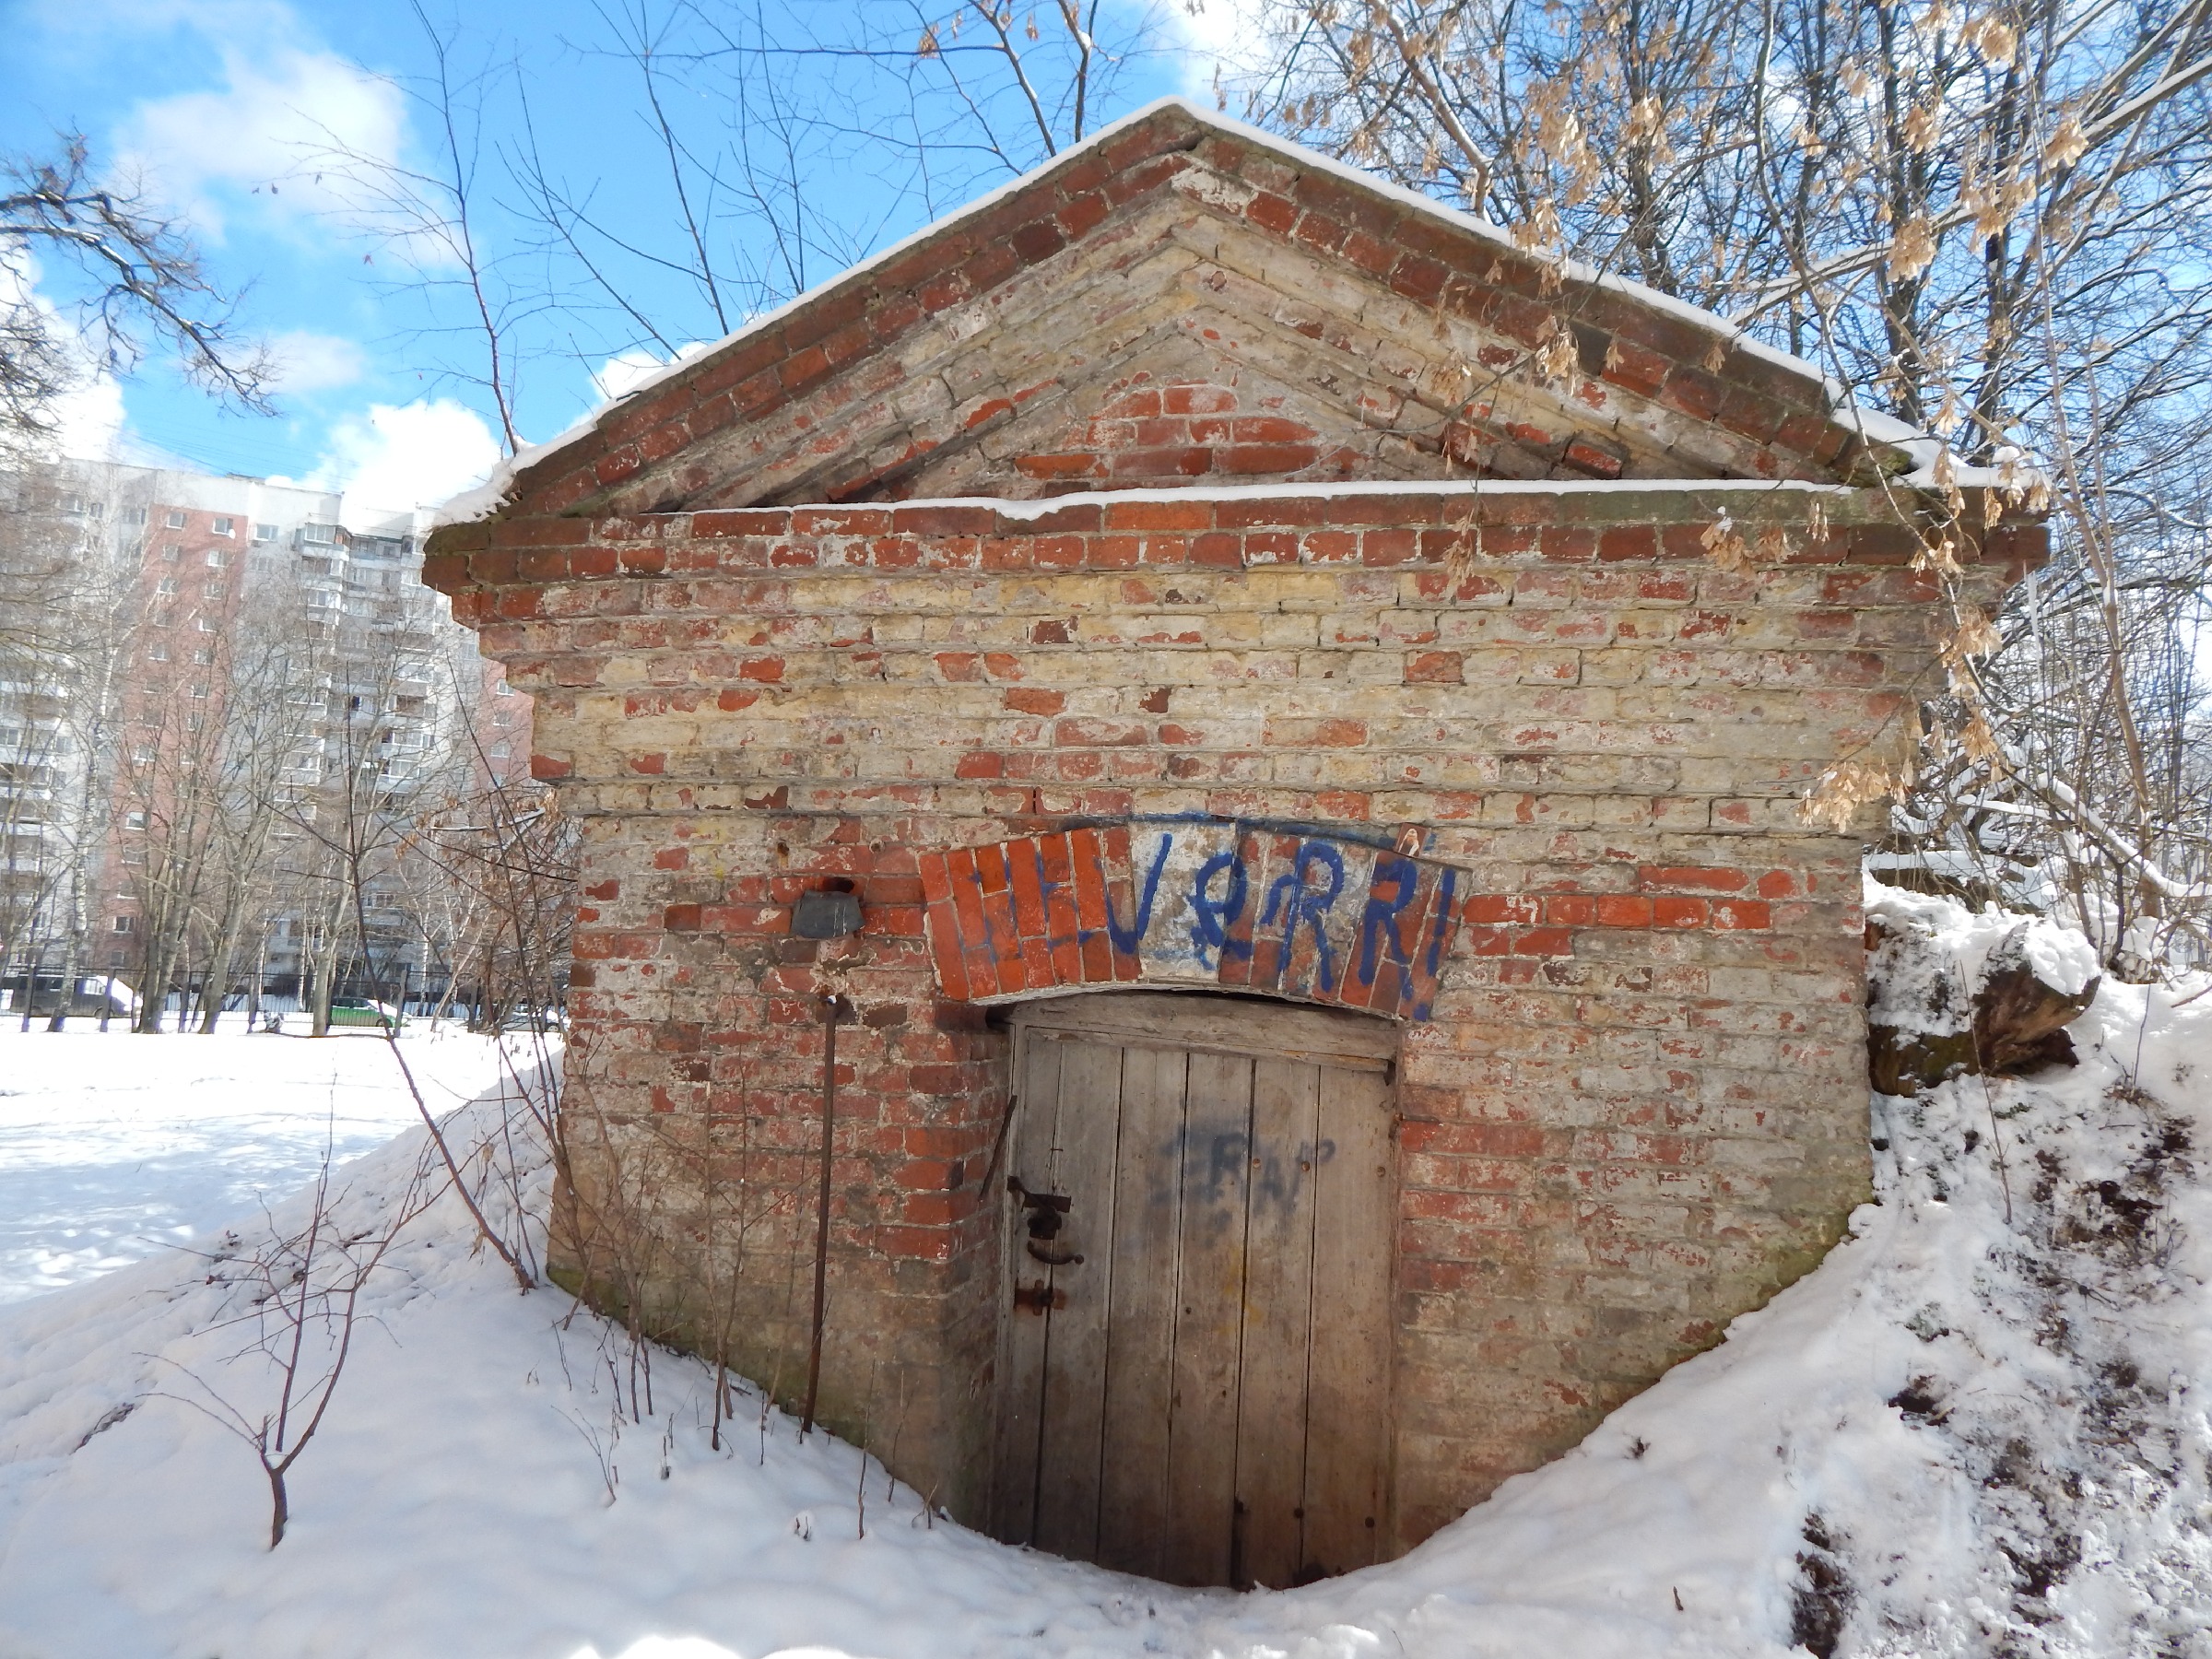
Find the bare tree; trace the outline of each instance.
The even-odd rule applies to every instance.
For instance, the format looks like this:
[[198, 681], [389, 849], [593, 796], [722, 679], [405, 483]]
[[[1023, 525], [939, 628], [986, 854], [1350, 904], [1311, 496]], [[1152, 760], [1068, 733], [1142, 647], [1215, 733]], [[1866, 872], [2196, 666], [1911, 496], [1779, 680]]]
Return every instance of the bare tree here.
[[410, 162], [357, 150], [333, 132], [302, 151], [298, 167], [326, 179], [345, 201], [347, 228], [370, 240], [401, 274], [383, 282], [387, 296], [425, 312], [425, 319], [400, 336], [445, 381], [467, 388], [489, 402], [507, 453], [519, 448], [516, 411], [529, 323], [549, 312], [553, 296], [535, 280], [515, 274], [527, 251], [492, 228], [500, 221], [491, 195], [501, 176], [487, 129], [488, 113], [512, 89], [513, 65], [490, 51], [467, 57], [458, 28], [435, 24], [420, 4], [411, 7], [430, 61], [427, 75], [392, 82], [421, 118], [428, 138], [419, 161]]
[[480, 42], [417, 11], [431, 69], [403, 85], [432, 138], [426, 159], [402, 166], [333, 143], [301, 163], [344, 178], [351, 218], [406, 276], [393, 295], [428, 312], [406, 338], [443, 341], [439, 371], [488, 401], [514, 448], [516, 389], [524, 366], [555, 355], [589, 365], [640, 351], [665, 361], [693, 341], [718, 337], [869, 253], [885, 240], [1088, 135], [1158, 34], [1152, 15], [1088, 0], [1053, 0], [1024, 11], [1004, 0], [936, 6], [888, 0], [797, 13], [745, 0], [604, 0], [588, 37], [567, 44], [628, 85], [612, 147], [632, 166], [613, 179], [605, 146], [583, 162], [562, 159], [518, 46]]
[[127, 883], [136, 899], [142, 1032], [161, 1030], [166, 994], [173, 984], [187, 1000], [197, 987], [205, 1030], [222, 1003], [246, 926], [261, 915], [285, 779], [320, 712], [315, 692], [330, 675], [327, 649], [301, 626], [301, 600], [296, 585], [270, 572], [232, 613], [205, 626], [178, 588], [183, 580], [152, 564], [120, 734], [118, 805], [124, 816], [119, 840]]
[[[1347, 6], [1281, 0], [1241, 82], [1244, 112], [1508, 225], [1524, 246], [1625, 275], [1720, 312], [1744, 331], [1814, 360], [1861, 406], [1899, 416], [1940, 440], [1932, 493], [1899, 492], [1899, 513], [1927, 530], [1926, 568], [1952, 577], [1954, 533], [1966, 513], [2055, 501], [2056, 561], [1994, 623], [1958, 597], [1945, 674], [1919, 707], [1922, 771], [1847, 757], [1807, 806], [1840, 825], [1873, 797], [1898, 802], [1890, 861], [2019, 900], [2065, 901], [2105, 944], [2112, 965], [2144, 971], [2160, 952], [2201, 959], [2212, 895], [2212, 841], [2194, 781], [2205, 772], [2203, 684], [2193, 665], [2207, 558], [2211, 274], [2196, 253], [2212, 238], [2212, 8], [2202, 0], [2129, 8], [2090, 0], [1893, 0], [1844, 9], [1812, 0], [1605, 0], [1573, 8], [1405, 0]], [[1971, 500], [1963, 468], [1988, 468]]]
[[62, 272], [68, 320], [25, 291], [0, 294], [0, 442], [17, 451], [53, 435], [53, 402], [80, 375], [83, 350], [100, 366], [120, 372], [135, 368], [156, 340], [173, 349], [185, 375], [237, 406], [267, 413], [272, 364], [264, 348], [239, 333], [233, 300], [218, 286], [182, 227], [138, 193], [100, 176], [83, 135], [65, 133], [47, 157], [17, 156], [0, 162], [0, 262], [26, 290], [24, 255], [35, 255]]
[[251, 1251], [221, 1250], [208, 1256], [208, 1282], [225, 1285], [244, 1303], [217, 1327], [245, 1330], [250, 1340], [227, 1364], [257, 1359], [274, 1385], [274, 1399], [241, 1405], [235, 1385], [221, 1388], [194, 1370], [182, 1372], [195, 1392], [174, 1397], [206, 1416], [253, 1451], [271, 1493], [270, 1549], [281, 1545], [290, 1519], [288, 1477], [324, 1425], [353, 1348], [364, 1291], [406, 1226], [439, 1196], [427, 1148], [397, 1200], [359, 1226], [341, 1214], [347, 1193], [333, 1189], [333, 1149], [327, 1142], [303, 1225], [288, 1232], [275, 1229]]

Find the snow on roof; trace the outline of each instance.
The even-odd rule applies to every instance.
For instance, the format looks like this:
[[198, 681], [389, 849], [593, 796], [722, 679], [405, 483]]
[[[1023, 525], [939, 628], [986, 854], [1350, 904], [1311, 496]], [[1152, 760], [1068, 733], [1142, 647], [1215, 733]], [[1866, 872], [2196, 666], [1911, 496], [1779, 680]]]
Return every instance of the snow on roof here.
[[[502, 505], [516, 476], [592, 431], [607, 414], [688, 368], [702, 356], [716, 353], [783, 321], [830, 289], [869, 272], [1018, 192], [1041, 176], [1167, 111], [1177, 111], [1197, 124], [1284, 156], [1307, 171], [1323, 172], [1525, 257], [1509, 232], [1493, 222], [1173, 94], [1170, 94], [1096, 130], [1088, 137], [777, 306], [757, 314], [717, 340], [690, 343], [619, 394], [588, 409], [551, 440], [521, 447], [480, 485], [450, 499], [435, 514], [438, 526], [488, 518]], [[1919, 488], [1932, 484], [1941, 441], [1897, 418], [1853, 403], [1840, 382], [1802, 358], [1755, 338], [1729, 321], [1685, 300], [1572, 258], [1559, 259], [1566, 280], [1617, 292], [1716, 335], [1735, 348], [1794, 371], [1826, 389], [1835, 417], [1870, 441], [1905, 449], [1915, 464], [1900, 484]], [[1956, 481], [1964, 488], [1998, 484], [1997, 469], [1959, 467]]]
[[[972, 507], [990, 511], [1006, 519], [1037, 519], [1069, 507], [1255, 500], [1311, 500], [1410, 496], [1480, 497], [1516, 493], [1577, 495], [1676, 491], [1762, 493], [1786, 492], [1851, 495], [1856, 488], [1846, 484], [1809, 480], [1683, 478], [1527, 480], [1474, 477], [1458, 479], [1405, 479], [1290, 482], [1084, 491], [1038, 498], [954, 497], [928, 499], [931, 507]], [[889, 509], [918, 504], [913, 502], [818, 503], [821, 511]]]

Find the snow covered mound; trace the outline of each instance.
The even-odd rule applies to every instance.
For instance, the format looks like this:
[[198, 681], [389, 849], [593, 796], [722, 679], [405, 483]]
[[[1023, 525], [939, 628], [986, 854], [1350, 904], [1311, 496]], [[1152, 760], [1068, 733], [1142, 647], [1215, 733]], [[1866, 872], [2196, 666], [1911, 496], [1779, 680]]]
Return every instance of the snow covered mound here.
[[[260, 1341], [286, 1282], [275, 1244], [300, 1237], [307, 1202], [213, 1241], [194, 1272], [156, 1262], [0, 1311], [0, 1658], [728, 1659], [1160, 1653], [1241, 1659], [1678, 1659], [1814, 1654], [2212, 1655], [2212, 1435], [2202, 1394], [2212, 1352], [2212, 1195], [2199, 1170], [2212, 1145], [2201, 1075], [2212, 1066], [2212, 997], [2105, 982], [2071, 1034], [2080, 1065], [2021, 1078], [1959, 1077], [1911, 1099], [1877, 1098], [1872, 1119], [1878, 1195], [1823, 1267], [1613, 1417], [1575, 1453], [1517, 1481], [1401, 1562], [1288, 1593], [1181, 1592], [1004, 1547], [931, 1516], [877, 1465], [744, 1396], [717, 1426], [711, 1373], [679, 1356], [643, 1352], [550, 1289], [523, 1295], [450, 1191], [405, 1223], [361, 1288], [351, 1354], [321, 1430], [289, 1474], [290, 1526], [271, 1550], [268, 1484], [238, 1426], [273, 1409], [276, 1374]], [[543, 1201], [547, 1173], [514, 1102], [488, 1097], [449, 1128], [493, 1230], [508, 1238]], [[437, 1169], [418, 1130], [340, 1171], [330, 1251], [360, 1250], [422, 1202]], [[1963, 986], [2018, 921], [1874, 888], [1869, 905]], [[2056, 933], [2028, 942], [2050, 975], [2097, 965]]]

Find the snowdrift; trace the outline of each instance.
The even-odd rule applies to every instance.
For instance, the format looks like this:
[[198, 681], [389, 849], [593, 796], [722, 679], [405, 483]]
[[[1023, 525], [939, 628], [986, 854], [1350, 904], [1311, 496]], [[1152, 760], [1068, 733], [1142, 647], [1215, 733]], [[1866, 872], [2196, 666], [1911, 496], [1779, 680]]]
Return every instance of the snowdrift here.
[[[304, 1200], [202, 1248], [0, 1311], [0, 1659], [304, 1659], [308, 1655], [676, 1659], [1188, 1654], [1240, 1659], [1597, 1659], [1786, 1654], [2212, 1655], [2212, 1513], [2205, 1380], [2212, 1371], [2212, 1194], [2201, 1169], [2212, 1147], [2212, 995], [2106, 982], [2070, 1032], [2080, 1064], [2023, 1078], [1958, 1077], [1912, 1098], [1874, 1097], [1870, 1124], [1879, 1195], [1821, 1268], [1606, 1421], [1575, 1453], [1516, 1481], [1401, 1562], [1287, 1593], [1182, 1592], [1001, 1547], [929, 1514], [877, 1464], [743, 1395], [712, 1445], [712, 1373], [677, 1355], [633, 1356], [619, 1334], [548, 1288], [521, 1295], [450, 1191], [406, 1224], [361, 1292], [350, 1359], [321, 1431], [291, 1473], [289, 1532], [268, 1548], [268, 1491], [253, 1452], [218, 1418], [267, 1411], [273, 1383], [243, 1261], [302, 1218]], [[1919, 954], [1883, 991], [1894, 1024], [1947, 978], [1963, 986], [2019, 921], [1871, 887], [1868, 908]], [[543, 1204], [547, 1176], [509, 1087], [455, 1114], [456, 1143], [507, 1147], [518, 1182], [482, 1182], [493, 1225], [516, 1227]], [[419, 1130], [343, 1169], [330, 1213], [344, 1236], [368, 1236], [403, 1206], [425, 1153]], [[2087, 972], [2078, 940], [2038, 922], [2027, 946], [2054, 975]]]

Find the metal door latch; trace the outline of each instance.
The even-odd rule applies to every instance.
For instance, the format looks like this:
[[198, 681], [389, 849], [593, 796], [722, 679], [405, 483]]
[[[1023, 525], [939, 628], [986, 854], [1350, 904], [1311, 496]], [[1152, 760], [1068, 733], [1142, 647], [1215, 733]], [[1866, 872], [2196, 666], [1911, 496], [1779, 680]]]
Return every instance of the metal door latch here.
[[1071, 1195], [1031, 1192], [1016, 1177], [1008, 1176], [1007, 1190], [1028, 1212], [1026, 1252], [1034, 1258], [1050, 1265], [1080, 1265], [1084, 1258], [1067, 1246], [1055, 1241], [1072, 1205]]
[[1064, 1307], [1066, 1300], [1065, 1291], [1052, 1288], [1041, 1281], [1035, 1285], [1017, 1288], [1013, 1299], [1016, 1307], [1041, 1315], [1053, 1309]]

